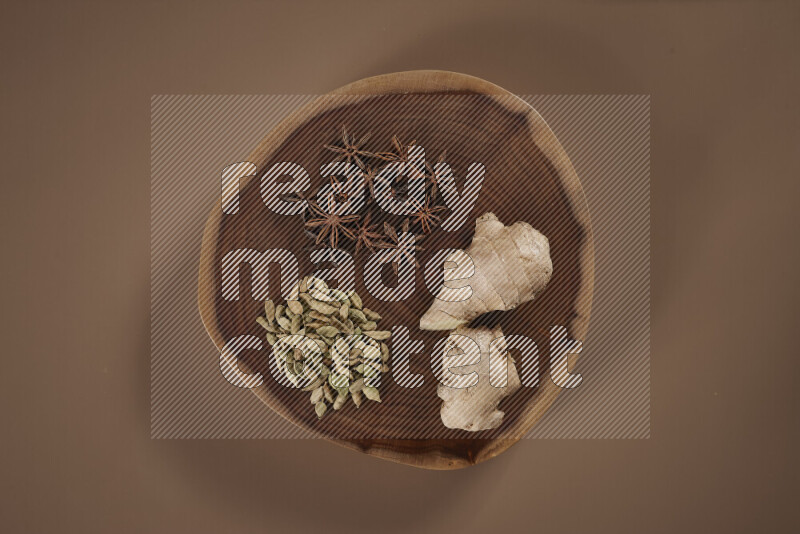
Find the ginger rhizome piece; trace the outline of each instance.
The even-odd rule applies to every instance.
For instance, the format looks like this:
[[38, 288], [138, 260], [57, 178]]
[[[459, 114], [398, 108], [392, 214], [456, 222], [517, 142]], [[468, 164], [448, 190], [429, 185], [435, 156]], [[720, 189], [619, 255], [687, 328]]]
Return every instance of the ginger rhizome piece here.
[[472, 243], [466, 251], [475, 266], [474, 274], [465, 281], [471, 289], [471, 296], [465, 300], [452, 302], [440, 299], [447, 288], [442, 287], [432, 305], [420, 320], [420, 328], [424, 330], [450, 330], [466, 324], [484, 313], [495, 311], [507, 311], [533, 299], [543, 290], [551, 278], [553, 267], [549, 252], [549, 240], [526, 222], [517, 222], [507, 227], [492, 213], [486, 213], [477, 219], [475, 232]]
[[444, 370], [442, 379], [437, 388], [437, 395], [444, 401], [441, 408], [441, 420], [447, 428], [475, 431], [494, 429], [501, 425], [505, 413], [497, 408], [501, 400], [517, 391], [522, 386], [514, 363], [507, 351], [502, 331], [499, 326], [493, 329], [461, 327], [453, 331], [444, 343], [441, 356], [449, 361], [448, 370]]

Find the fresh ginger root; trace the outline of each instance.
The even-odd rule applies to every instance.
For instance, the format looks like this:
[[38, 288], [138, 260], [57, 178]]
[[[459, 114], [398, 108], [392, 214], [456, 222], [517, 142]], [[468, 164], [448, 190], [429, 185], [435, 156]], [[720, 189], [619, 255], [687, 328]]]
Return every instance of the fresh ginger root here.
[[420, 320], [420, 329], [425, 330], [450, 330], [466, 324], [486, 312], [511, 310], [523, 303], [531, 300], [544, 289], [551, 277], [553, 268], [549, 253], [549, 240], [526, 222], [519, 222], [507, 227], [492, 213], [486, 213], [477, 219], [473, 240], [466, 252], [471, 258], [475, 267], [474, 275], [466, 280], [473, 293], [467, 300], [451, 302], [438, 298], [447, 288], [442, 288], [431, 306]]
[[[505, 414], [498, 409], [499, 401], [517, 391], [522, 385], [513, 361], [508, 354], [502, 331], [499, 326], [491, 330], [485, 327], [474, 329], [462, 327], [452, 332], [445, 347], [446, 352], [459, 350], [466, 355], [465, 361], [476, 356], [475, 349], [480, 351], [480, 361], [471, 365], [465, 365], [458, 367], [457, 377], [466, 379], [469, 373], [477, 373], [478, 377], [477, 383], [468, 387], [450, 387], [441, 382], [437, 387], [437, 394], [443, 401], [440, 414], [443, 424], [448, 428], [475, 431], [487, 430], [499, 427]], [[470, 343], [463, 338], [470, 338], [475, 344]], [[492, 381], [503, 387], [494, 387]], [[490, 374], [496, 375], [490, 378]]]

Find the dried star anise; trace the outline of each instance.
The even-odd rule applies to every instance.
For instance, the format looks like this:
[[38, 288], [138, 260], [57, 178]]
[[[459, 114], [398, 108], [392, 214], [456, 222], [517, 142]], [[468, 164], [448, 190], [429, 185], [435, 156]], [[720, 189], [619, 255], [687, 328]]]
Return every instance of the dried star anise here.
[[356, 228], [355, 235], [355, 250], [357, 252], [363, 247], [371, 252], [375, 252], [375, 247], [380, 247], [384, 235], [374, 231], [376, 225], [370, 225], [371, 213], [367, 213], [360, 225]]
[[407, 161], [408, 157], [408, 151], [411, 147], [416, 145], [416, 139], [407, 144], [402, 143], [398, 136], [395, 134], [392, 138], [392, 143], [394, 147], [394, 152], [383, 152], [374, 154], [377, 158], [387, 161]]
[[375, 198], [375, 183], [378, 178], [376, 170], [372, 167], [367, 167], [363, 172], [363, 177], [364, 183], [367, 187], [371, 195]]
[[[357, 254], [363, 249], [373, 254], [377, 249], [390, 249], [394, 271], [398, 272], [397, 260], [408, 261], [414, 259], [416, 250], [424, 250], [419, 244], [440, 225], [445, 210], [440, 189], [441, 172], [437, 172], [436, 163], [444, 163], [444, 152], [434, 161], [415, 160], [413, 169], [404, 169], [402, 173], [393, 168], [391, 176], [382, 175], [381, 165], [391, 162], [410, 163], [409, 151], [417, 145], [415, 140], [404, 144], [396, 134], [391, 139], [392, 150], [387, 152], [369, 152], [365, 147], [369, 134], [357, 139], [343, 125], [340, 140], [324, 147], [337, 154], [335, 161], [354, 163], [361, 169], [359, 181], [348, 170], [346, 180], [336, 175], [329, 176], [330, 184], [312, 191], [283, 195], [281, 199], [292, 202], [306, 202], [307, 206], [302, 215], [306, 233], [317, 246], [343, 247]], [[401, 202], [411, 202], [414, 212], [404, 218], [400, 226], [388, 224], [380, 207], [386, 203], [378, 196], [385, 196]], [[359, 201], [357, 213], [342, 215], [343, 210], [334, 208], [334, 204], [346, 204], [353, 195], [363, 191], [364, 197], [363, 206]], [[419, 182], [413, 182], [414, 192], [410, 191], [411, 178], [424, 178], [424, 188], [419, 200], [414, 199], [418, 193]], [[413, 243], [399, 240], [400, 228], [407, 234], [412, 227]], [[320, 196], [328, 197], [327, 203]], [[324, 195], [320, 192], [327, 189]]]
[[446, 209], [444, 206], [431, 205], [430, 197], [426, 196], [425, 202], [421, 204], [415, 199], [411, 199], [414, 205], [416, 210], [411, 216], [413, 222], [419, 224], [422, 230], [425, 234], [429, 234], [432, 230], [432, 228], [438, 224], [441, 219], [438, 213]]
[[354, 162], [358, 167], [363, 169], [366, 166], [360, 156], [369, 157], [375, 156], [374, 154], [363, 149], [363, 147], [370, 135], [369, 133], [363, 136], [358, 140], [347, 132], [346, 127], [342, 125], [342, 136], [341, 143], [336, 145], [324, 145], [327, 149], [337, 153], [338, 155], [335, 161], [339, 161], [343, 160], [349, 163]]
[[351, 229], [345, 225], [359, 220], [359, 216], [354, 214], [348, 215], [340, 215], [333, 210], [329, 213], [322, 210], [316, 202], [308, 201], [308, 208], [319, 217], [306, 220], [305, 226], [311, 229], [318, 229], [315, 243], [319, 244], [328, 236], [331, 248], [337, 248], [339, 239], [339, 232], [351, 239], [355, 239], [355, 235]]

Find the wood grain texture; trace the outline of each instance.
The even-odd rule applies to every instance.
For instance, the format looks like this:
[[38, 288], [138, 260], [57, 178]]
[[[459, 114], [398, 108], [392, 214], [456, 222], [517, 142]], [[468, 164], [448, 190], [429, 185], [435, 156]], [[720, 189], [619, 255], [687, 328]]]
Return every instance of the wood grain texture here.
[[[426, 373], [424, 386], [410, 391], [386, 380], [382, 386], [382, 402], [357, 411], [351, 407], [317, 421], [305, 395], [288, 396], [272, 379], [252, 391], [272, 409], [291, 422], [344, 446], [381, 458], [429, 469], [454, 469], [473, 465], [503, 452], [533, 427], [555, 400], [559, 390], [547, 377], [547, 330], [554, 325], [565, 325], [573, 339], [584, 339], [588, 328], [593, 282], [593, 245], [588, 211], [579, 180], [565, 152], [545, 122], [528, 104], [489, 82], [461, 74], [437, 71], [415, 71], [385, 75], [358, 81], [319, 98], [288, 116], [260, 142], [249, 158], [261, 171], [277, 161], [294, 161], [310, 171], [313, 188], [322, 179], [312, 171], [332, 158], [322, 147], [333, 141], [344, 123], [357, 135], [371, 132], [370, 142], [386, 144], [394, 133], [407, 140], [415, 139], [428, 150], [426, 157], [433, 158], [446, 148], [448, 162], [460, 176], [471, 162], [479, 161], [487, 167], [486, 182], [470, 219], [491, 210], [506, 224], [526, 220], [550, 239], [555, 274], [547, 290], [536, 300], [488, 321], [499, 321], [505, 333], [527, 334], [540, 346], [539, 370], [541, 379], [538, 388], [525, 388], [500, 405], [507, 414], [500, 429], [472, 434], [444, 429], [438, 416], [439, 404], [429, 363], [430, 350], [444, 332], [419, 332], [418, 320], [433, 298], [425, 288], [421, 272], [417, 273], [417, 291], [406, 303], [372, 303], [360, 279], [364, 258], [356, 256], [356, 287], [368, 306], [379, 310], [390, 325], [406, 325], [414, 338], [424, 340], [426, 351], [412, 367], [413, 372]], [[242, 182], [239, 215], [222, 217], [219, 202], [210, 213], [204, 233], [199, 268], [199, 308], [205, 327], [219, 349], [232, 337], [243, 334], [264, 335], [255, 322], [262, 305], [246, 297], [235, 302], [223, 301], [220, 294], [220, 260], [225, 253], [236, 248], [284, 248], [297, 254], [302, 275], [312, 272], [300, 221], [287, 224], [287, 217], [270, 213], [260, 200], [257, 178]], [[475, 226], [471, 222], [455, 232], [434, 232], [420, 256], [421, 265], [441, 247], [467, 248]], [[263, 358], [248, 357], [239, 365], [269, 375]], [[416, 439], [407, 439], [409, 422], [414, 424]], [[278, 284], [270, 282], [272, 297], [278, 298]], [[249, 288], [249, 278], [243, 272], [242, 285]]]

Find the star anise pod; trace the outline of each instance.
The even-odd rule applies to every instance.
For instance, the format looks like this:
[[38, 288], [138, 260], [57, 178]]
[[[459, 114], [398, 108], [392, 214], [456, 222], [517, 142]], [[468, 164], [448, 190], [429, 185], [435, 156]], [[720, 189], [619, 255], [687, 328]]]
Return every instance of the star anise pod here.
[[337, 248], [340, 232], [350, 239], [354, 239], [355, 235], [352, 230], [345, 225], [359, 220], [359, 216], [354, 214], [348, 215], [340, 215], [334, 211], [328, 213], [321, 209], [316, 202], [309, 201], [308, 206], [311, 211], [319, 217], [308, 220], [305, 224], [307, 228], [318, 228], [318, 231], [315, 243], [319, 244], [328, 236], [331, 248]]
[[[400, 261], [405, 260], [412, 262], [419, 269], [420, 265], [416, 260], [414, 251], [420, 251], [424, 248], [416, 244], [416, 237], [413, 245], [407, 245], [401, 241], [399, 236], [393, 226], [384, 221], [384, 232], [391, 242], [379, 244], [380, 248], [388, 249], [392, 250], [391, 256], [392, 265], [395, 276], [398, 276], [399, 267], [398, 265]], [[408, 232], [410, 224], [409, 219], [405, 219], [402, 224], [401, 229], [404, 233]]]
[[354, 233], [355, 247], [355, 251], [357, 252], [363, 247], [367, 249], [371, 252], [375, 252], [375, 247], [379, 247], [384, 235], [374, 230], [376, 225], [370, 225], [371, 213], [368, 212]]
[[419, 203], [416, 199], [412, 199], [412, 203], [414, 204], [416, 210], [411, 216], [413, 222], [418, 223], [425, 234], [429, 234], [434, 226], [436, 226], [442, 218], [436, 214], [446, 209], [444, 206], [431, 205], [430, 197], [426, 196], [424, 203]]
[[334, 161], [339, 161], [343, 160], [349, 163], [354, 162], [358, 167], [363, 169], [365, 165], [361, 157], [372, 157], [374, 154], [363, 149], [363, 147], [370, 135], [369, 133], [356, 140], [355, 136], [348, 134], [345, 126], [342, 126], [342, 138], [340, 144], [332, 145], [325, 145], [325, 148], [339, 154]]
[[378, 180], [382, 180], [385, 181], [385, 178], [379, 178], [377, 172], [374, 167], [366, 167], [363, 171], [363, 180], [371, 195], [375, 198], [375, 185]]
[[394, 147], [394, 152], [383, 152], [374, 154], [374, 156], [387, 161], [407, 161], [408, 157], [408, 149], [411, 147], [416, 145], [416, 139], [407, 144], [402, 143], [398, 136], [394, 135], [392, 138], [392, 143]]

